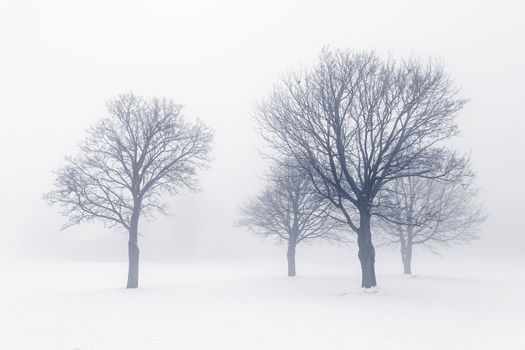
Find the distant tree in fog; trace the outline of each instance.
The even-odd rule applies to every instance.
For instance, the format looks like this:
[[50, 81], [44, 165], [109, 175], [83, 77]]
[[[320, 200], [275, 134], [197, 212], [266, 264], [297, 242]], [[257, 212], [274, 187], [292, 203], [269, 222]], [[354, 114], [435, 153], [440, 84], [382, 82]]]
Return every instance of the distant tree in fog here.
[[455, 155], [446, 148], [445, 141], [458, 133], [455, 118], [465, 103], [443, 65], [435, 61], [382, 59], [372, 52], [333, 51], [323, 50], [317, 64], [311, 69], [292, 72], [285, 76], [268, 98], [259, 105], [257, 117], [263, 135], [278, 154], [296, 159], [314, 185], [318, 193], [336, 207], [357, 236], [362, 275], [362, 288], [376, 287], [375, 251], [372, 241], [371, 219], [377, 195], [387, 183], [398, 178], [422, 175], [435, 178], [446, 178], [452, 168], [456, 168], [466, 161], [464, 157]]
[[473, 175], [461, 176], [455, 181], [446, 181], [417, 177], [401, 178], [389, 183], [384, 192], [384, 199], [375, 211], [378, 225], [378, 238], [385, 243], [399, 246], [405, 274], [411, 274], [412, 251], [415, 246], [420, 246], [435, 252], [444, 246], [469, 242], [478, 238], [480, 227], [486, 217], [483, 207], [477, 202], [477, 191], [473, 187]]
[[316, 192], [308, 177], [294, 164], [288, 162], [275, 164], [267, 177], [268, 185], [259, 195], [249, 201], [246, 205], [241, 208], [241, 217], [239, 224], [247, 227], [257, 235], [274, 237], [287, 245], [288, 276], [296, 276], [296, 265], [295, 258], [297, 245], [319, 239], [330, 240], [341, 240], [343, 224], [332, 217], [334, 207]]
[[87, 137], [80, 143], [80, 152], [74, 157], [67, 157], [65, 166], [58, 170], [53, 190], [43, 196], [48, 203], [61, 206], [64, 215], [70, 219], [64, 228], [83, 222], [101, 221], [111, 227], [123, 228], [128, 232], [129, 240], [128, 246], [129, 266], [127, 288], [138, 288], [139, 249], [137, 241], [139, 230], [139, 220], [142, 215], [149, 217], [156, 212], [165, 213], [161, 198], [165, 194], [174, 194], [180, 189], [197, 190], [196, 174], [198, 170], [207, 166], [210, 146], [213, 136], [211, 130], [199, 121], [195, 123], [186, 122], [181, 111], [182, 107], [169, 99], [159, 98], [147, 100], [129, 93], [110, 100], [107, 105], [110, 116], [101, 120], [87, 131]]

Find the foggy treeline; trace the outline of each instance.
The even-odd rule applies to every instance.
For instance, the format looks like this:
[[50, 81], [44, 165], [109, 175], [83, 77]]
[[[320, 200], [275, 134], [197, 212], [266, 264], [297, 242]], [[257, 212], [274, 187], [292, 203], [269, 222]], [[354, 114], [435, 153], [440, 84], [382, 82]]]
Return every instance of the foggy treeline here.
[[[254, 123], [268, 146], [260, 152], [273, 163], [264, 177], [267, 184], [261, 193], [246, 202], [241, 208], [237, 224], [247, 227], [257, 235], [274, 237], [285, 244], [289, 276], [296, 276], [295, 252], [300, 243], [326, 240], [335, 244], [357, 244], [363, 289], [377, 287], [374, 243], [398, 245], [405, 273], [411, 273], [412, 250], [419, 245], [434, 250], [450, 244], [467, 242], [478, 237], [479, 228], [486, 216], [478, 202], [476, 184], [469, 157], [454, 150], [450, 142], [459, 132], [456, 119], [466, 102], [441, 60], [416, 58], [402, 59], [384, 58], [373, 52], [323, 49], [314, 67], [287, 72], [275, 86], [274, 90], [255, 107]], [[198, 172], [209, 166], [213, 131], [200, 121], [190, 122], [182, 115], [182, 106], [167, 98], [144, 99], [130, 93], [113, 98], [107, 104], [108, 116], [89, 129], [77, 155], [66, 158], [64, 166], [58, 170], [54, 188], [43, 197], [51, 204], [58, 205], [69, 219], [65, 227], [97, 220], [128, 233], [129, 270], [127, 288], [138, 288], [140, 217], [151, 219], [156, 214], [165, 214], [164, 195], [176, 195], [181, 189], [198, 190]]]

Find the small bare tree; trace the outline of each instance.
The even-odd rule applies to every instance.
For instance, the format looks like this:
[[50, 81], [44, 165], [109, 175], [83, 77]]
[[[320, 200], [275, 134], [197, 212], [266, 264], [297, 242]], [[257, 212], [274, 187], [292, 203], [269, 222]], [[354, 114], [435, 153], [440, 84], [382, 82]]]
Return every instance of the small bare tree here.
[[436, 178], [448, 177], [450, 170], [460, 167], [467, 160], [447, 151], [443, 142], [458, 133], [454, 119], [465, 103], [442, 65], [433, 61], [425, 63], [415, 59], [401, 61], [383, 60], [373, 53], [356, 53], [349, 51], [335, 51], [323, 50], [317, 65], [311, 70], [288, 73], [265, 101], [261, 103], [257, 111], [257, 118], [265, 138], [283, 156], [294, 158], [301, 166], [316, 188], [317, 192], [339, 209], [351, 229], [357, 234], [358, 254], [362, 272], [362, 288], [376, 287], [375, 262], [375, 251], [372, 241], [371, 219], [377, 195], [388, 182], [402, 177], [421, 176]]
[[249, 201], [241, 210], [241, 216], [240, 225], [248, 227], [254, 233], [265, 237], [272, 236], [287, 244], [287, 254], [288, 276], [296, 276], [296, 263], [295, 258], [297, 245], [303, 242], [309, 242], [316, 239], [335, 240], [341, 240], [341, 222], [332, 218], [333, 206], [316, 192], [309, 179], [299, 168], [286, 164], [279, 163], [272, 167], [271, 172], [267, 177], [269, 184], [259, 195]]
[[155, 212], [165, 213], [161, 198], [164, 193], [175, 194], [179, 189], [186, 188], [192, 190], [197, 189], [196, 171], [207, 166], [210, 147], [213, 135], [209, 128], [200, 122], [192, 124], [185, 121], [181, 111], [182, 106], [166, 98], [147, 100], [128, 93], [111, 100], [107, 104], [110, 117], [101, 120], [93, 127], [87, 131], [87, 137], [81, 142], [79, 155], [72, 157], [67, 157], [65, 166], [57, 171], [54, 190], [43, 196], [48, 203], [62, 206], [64, 216], [69, 216], [69, 222], [64, 228], [83, 222], [100, 220], [109, 226], [127, 230], [129, 237], [129, 266], [127, 288], [138, 288], [139, 249], [137, 242], [140, 215], [150, 217]]
[[392, 244], [399, 245], [405, 274], [412, 274], [411, 266], [413, 247], [418, 245], [435, 252], [442, 246], [469, 242], [479, 237], [479, 228], [486, 218], [483, 208], [477, 202], [477, 191], [473, 186], [473, 176], [467, 176], [458, 181], [446, 181], [417, 177], [401, 178], [389, 183], [385, 190], [385, 198], [376, 210], [379, 238], [383, 240], [385, 244]]

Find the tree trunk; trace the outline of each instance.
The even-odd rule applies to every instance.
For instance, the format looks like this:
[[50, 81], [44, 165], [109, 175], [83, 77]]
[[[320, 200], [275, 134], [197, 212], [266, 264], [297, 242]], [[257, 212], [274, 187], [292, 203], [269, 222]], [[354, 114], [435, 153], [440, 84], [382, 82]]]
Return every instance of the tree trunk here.
[[411, 268], [413, 237], [412, 232], [412, 228], [409, 226], [406, 231], [406, 236], [403, 231], [400, 231], [400, 248], [403, 266], [404, 274], [412, 274]]
[[411, 243], [407, 243], [405, 250], [405, 254], [404, 252], [403, 257], [404, 274], [410, 274], [412, 273], [411, 269], [412, 251], [412, 245]]
[[139, 249], [136, 241], [132, 241], [131, 238], [128, 243], [128, 254], [129, 260], [128, 271], [127, 288], [138, 288], [139, 264]]
[[360, 211], [360, 229], [358, 233], [358, 245], [359, 249], [358, 256], [360, 261], [362, 273], [362, 288], [371, 288], [377, 286], [375, 271], [375, 250], [371, 238], [370, 215], [366, 210]]
[[296, 269], [295, 258], [296, 248], [299, 236], [299, 196], [293, 196], [289, 199], [291, 199], [293, 211], [293, 223], [291, 229], [288, 233], [288, 246], [287, 255], [288, 273], [288, 277], [296, 277]]
[[404, 274], [410, 275], [412, 273], [411, 270], [411, 263], [410, 259], [405, 257], [403, 261], [404, 270]]
[[295, 254], [296, 249], [295, 244], [289, 243], [288, 246], [287, 255], [288, 275], [289, 277], [293, 277], [296, 276]]
[[134, 210], [131, 219], [129, 232], [128, 251], [128, 271], [127, 288], [138, 288], [139, 264], [139, 248], [137, 243], [138, 233], [138, 222], [140, 213], [138, 210]]

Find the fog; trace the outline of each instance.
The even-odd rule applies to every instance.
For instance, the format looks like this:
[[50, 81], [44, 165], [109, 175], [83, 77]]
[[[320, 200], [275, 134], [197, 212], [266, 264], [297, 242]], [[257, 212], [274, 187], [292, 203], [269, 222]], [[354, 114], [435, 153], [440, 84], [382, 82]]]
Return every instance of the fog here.
[[[127, 252], [126, 236], [97, 224], [84, 224], [59, 232], [65, 221], [56, 208], [49, 208], [40, 197], [51, 188], [54, 177], [53, 171], [62, 165], [64, 156], [75, 153], [85, 130], [106, 114], [105, 102], [111, 97], [129, 91], [146, 97], [167, 96], [184, 105], [184, 115], [190, 119], [198, 117], [215, 130], [211, 168], [200, 174], [202, 192], [194, 194], [183, 193], [167, 199], [172, 215], [141, 223], [139, 242], [144, 260], [256, 260], [285, 254], [272, 243], [253, 237], [247, 230], [235, 226], [240, 205], [262, 187], [261, 177], [268, 165], [259, 154], [264, 144], [257, 132], [253, 114], [255, 105], [269, 93], [282, 74], [291, 69], [311, 66], [323, 46], [361, 50], [374, 49], [383, 56], [402, 57], [413, 55], [442, 58], [469, 102], [460, 114], [459, 123], [462, 135], [454, 141], [460, 150], [470, 153], [483, 200], [490, 216], [484, 225], [481, 241], [442, 253], [460, 256], [492, 259], [525, 257], [525, 233], [523, 228], [525, 151], [525, 98], [523, 84], [525, 80], [524, 3], [520, 1], [436, 1], [424, 4], [420, 1], [286, 1], [102, 1], [74, 2], [64, 1], [0, 1], [0, 69], [1, 123], [0, 152], [2, 193], [0, 207], [2, 225], [0, 251], [1, 258], [62, 260], [125, 260]], [[352, 248], [323, 245], [307, 248], [309, 256], [329, 258], [346, 256]], [[355, 253], [351, 252], [347, 260], [355, 262]]]

